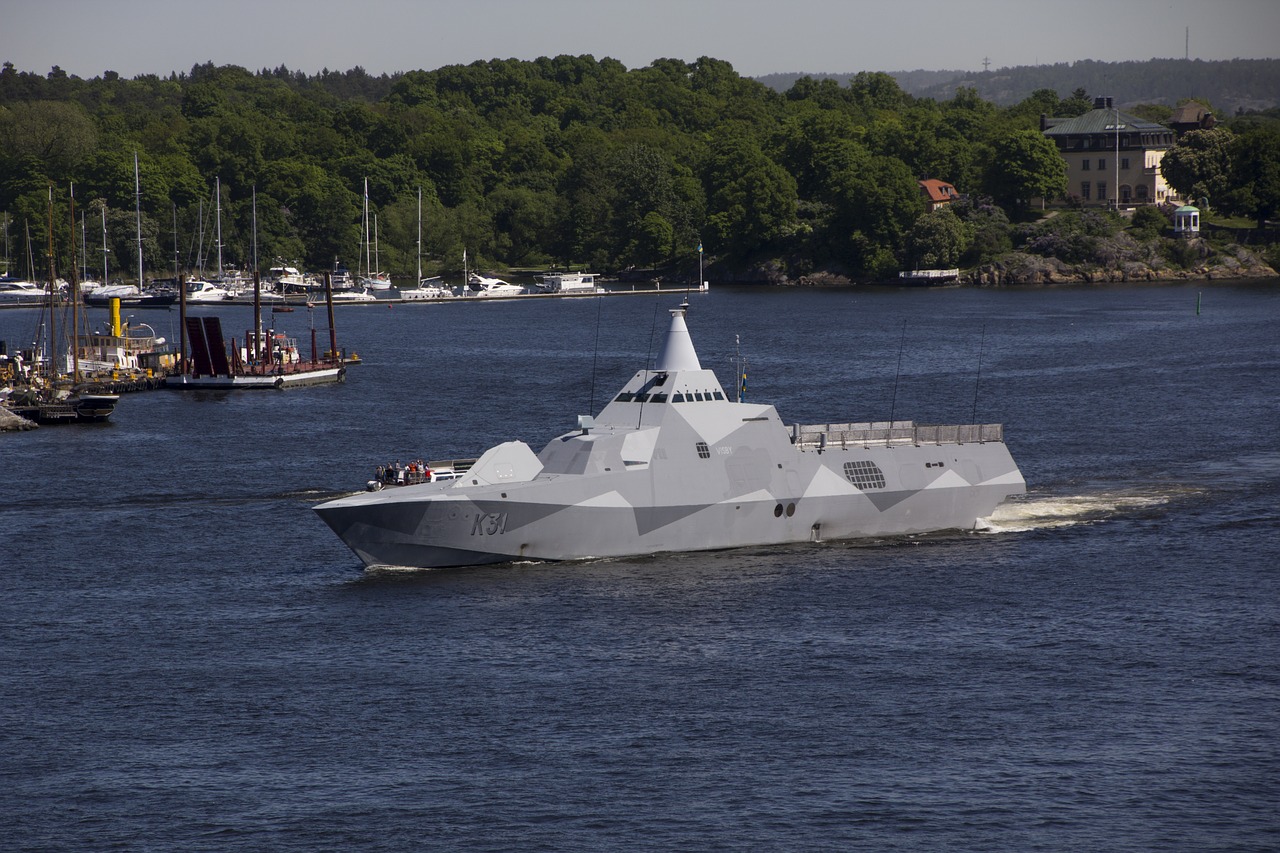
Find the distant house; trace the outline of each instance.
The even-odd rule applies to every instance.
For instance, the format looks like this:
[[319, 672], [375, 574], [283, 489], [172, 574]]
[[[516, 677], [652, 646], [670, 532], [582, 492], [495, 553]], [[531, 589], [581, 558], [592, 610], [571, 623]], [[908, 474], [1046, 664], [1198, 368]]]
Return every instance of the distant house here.
[[1163, 203], [1172, 194], [1160, 171], [1161, 160], [1174, 143], [1174, 133], [1170, 128], [1129, 115], [1114, 108], [1111, 97], [1095, 98], [1094, 109], [1078, 117], [1066, 119], [1050, 119], [1041, 115], [1041, 130], [1057, 147], [1067, 166], [1068, 178], [1068, 197], [1074, 196], [1087, 206], [1106, 206]]
[[1193, 101], [1189, 101], [1174, 110], [1169, 121], [1170, 126], [1175, 132], [1179, 136], [1191, 130], [1204, 129], [1212, 129], [1216, 124], [1216, 118], [1206, 105]]
[[959, 198], [959, 194], [953, 185], [937, 179], [925, 179], [918, 181], [929, 211], [935, 211]]

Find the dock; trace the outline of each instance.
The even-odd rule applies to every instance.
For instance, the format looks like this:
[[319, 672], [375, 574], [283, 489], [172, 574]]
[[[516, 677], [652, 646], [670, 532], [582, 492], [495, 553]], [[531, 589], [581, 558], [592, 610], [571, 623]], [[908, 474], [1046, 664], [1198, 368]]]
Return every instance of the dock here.
[[[611, 287], [601, 287], [591, 291], [543, 292], [535, 291], [509, 295], [458, 295], [429, 299], [407, 299], [396, 296], [379, 296], [372, 301], [352, 302], [335, 301], [333, 306], [337, 308], [405, 304], [465, 304], [520, 300], [547, 299], [559, 300], [591, 298], [605, 296], [637, 296], [707, 292], [710, 288], [705, 284], [700, 288], [693, 286], [637, 283], [629, 286], [619, 285]], [[294, 308], [303, 307], [321, 308], [325, 303], [303, 295], [287, 295], [284, 304]], [[225, 305], [253, 305], [252, 298], [240, 297], [217, 303], [202, 303], [201, 307]], [[277, 300], [263, 305], [276, 305], [283, 304]], [[392, 288], [393, 294], [398, 289]]]

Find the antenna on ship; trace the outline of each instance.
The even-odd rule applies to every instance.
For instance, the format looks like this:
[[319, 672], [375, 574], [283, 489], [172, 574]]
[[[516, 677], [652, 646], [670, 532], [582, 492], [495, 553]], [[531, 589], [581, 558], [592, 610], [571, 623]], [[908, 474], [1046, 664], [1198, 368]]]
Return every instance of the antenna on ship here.
[[601, 322], [602, 297], [597, 294], [597, 313], [595, 335], [595, 341], [593, 349], [593, 359], [590, 388], [590, 395], [588, 413], [594, 413], [594, 397], [598, 358], [598, 350], [600, 326]]
[[985, 343], [985, 322], [981, 330], [979, 354], [975, 379], [975, 387], [973, 405], [971, 419], [971, 423], [977, 424], [976, 411], [977, 406], [982, 363], [982, 359]]
[[[645, 364], [646, 382], [648, 378], [647, 374], [651, 372], [652, 358], [653, 358], [652, 349], [653, 339], [656, 332], [656, 324], [659, 314], [660, 304], [655, 303], [655, 309]], [[648, 398], [646, 393], [642, 398], [637, 417], [637, 429], [641, 426], [645, 402], [644, 398]], [[681, 309], [687, 309], [688, 305], [687, 300], [681, 304]], [[642, 386], [642, 390], [647, 390], [646, 386]]]
[[902, 331], [898, 356], [894, 387], [891, 402], [889, 425], [890, 436], [892, 434], [896, 406], [896, 399], [899, 382], [903, 350], [905, 342], [906, 322], [904, 318], [902, 325]]
[[735, 365], [737, 369], [738, 381], [737, 403], [743, 403], [745, 400], [746, 386], [747, 381], [746, 366], [746, 359], [741, 355], [740, 342], [740, 336], [735, 333], [735, 348], [736, 352]]

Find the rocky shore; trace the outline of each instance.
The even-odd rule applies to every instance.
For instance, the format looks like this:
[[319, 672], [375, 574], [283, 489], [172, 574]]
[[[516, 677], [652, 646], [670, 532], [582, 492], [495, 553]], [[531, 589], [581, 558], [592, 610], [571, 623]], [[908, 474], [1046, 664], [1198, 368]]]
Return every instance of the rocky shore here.
[[13, 413], [0, 406], [0, 431], [17, 431], [35, 429], [38, 425], [20, 416]]
[[1056, 258], [1017, 252], [1007, 253], [995, 261], [962, 273], [962, 283], [978, 286], [988, 286], [1145, 281], [1209, 280], [1277, 277], [1277, 271], [1248, 249], [1237, 244], [1217, 249], [1201, 238], [1184, 241], [1184, 248], [1191, 262], [1185, 266], [1172, 264], [1162, 256], [1153, 252], [1139, 258], [1125, 252], [1116, 252], [1111, 257], [1080, 263], [1068, 263]]
[[[1269, 278], [1280, 277], [1280, 273], [1249, 248], [1236, 244], [1213, 244], [1202, 238], [1158, 242], [1137, 240], [1123, 233], [1099, 241], [1097, 254], [1082, 260], [1068, 261], [1058, 257], [1019, 251], [1010, 251], [985, 264], [961, 271], [960, 284], [974, 286], [1050, 285], [1054, 284]], [[852, 278], [840, 270], [818, 270], [799, 276], [788, 275], [786, 264], [776, 260], [734, 273], [716, 270], [715, 279], [727, 283], [764, 283], [780, 286], [809, 287], [844, 287], [861, 284], [897, 284], [894, 280], [871, 282]]]

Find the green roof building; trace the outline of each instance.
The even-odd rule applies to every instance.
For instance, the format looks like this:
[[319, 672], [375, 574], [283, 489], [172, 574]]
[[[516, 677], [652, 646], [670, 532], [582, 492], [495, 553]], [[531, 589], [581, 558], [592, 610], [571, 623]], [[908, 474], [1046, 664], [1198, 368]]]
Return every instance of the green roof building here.
[[1173, 196], [1160, 171], [1160, 165], [1165, 152], [1174, 145], [1174, 132], [1167, 127], [1126, 114], [1114, 107], [1110, 97], [1095, 98], [1094, 109], [1076, 118], [1059, 119], [1041, 118], [1041, 130], [1057, 147], [1067, 164], [1069, 197], [1074, 196], [1084, 205], [1103, 206], [1129, 206], [1164, 202]]

